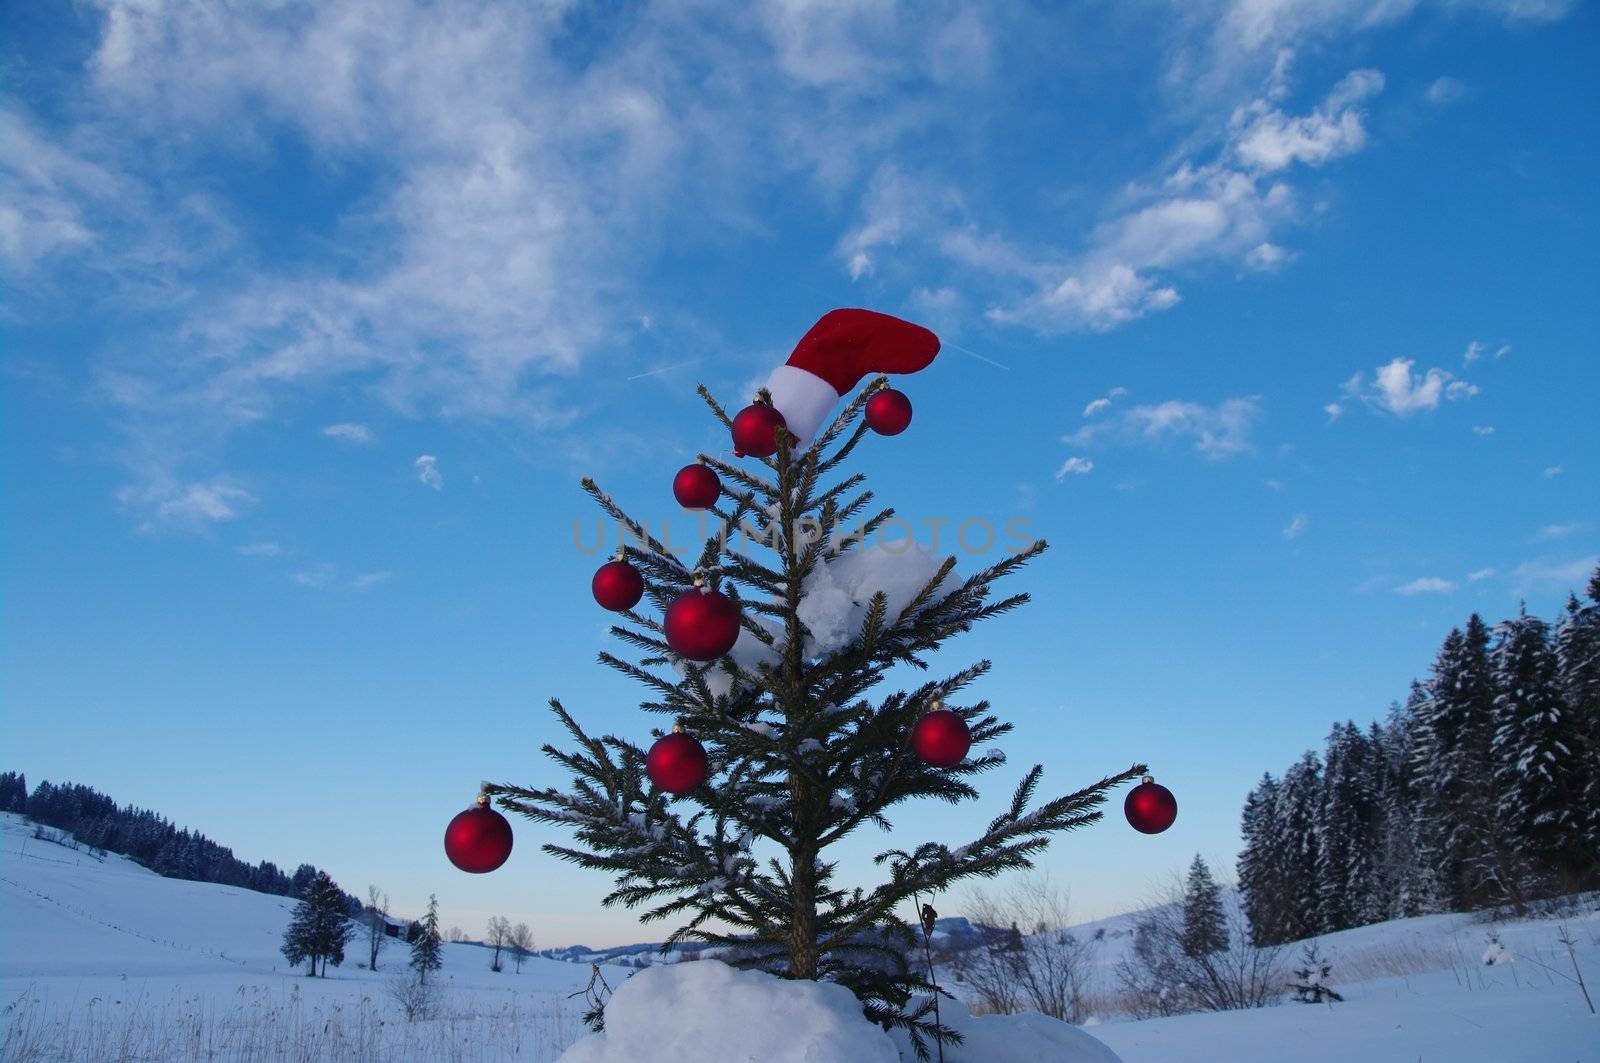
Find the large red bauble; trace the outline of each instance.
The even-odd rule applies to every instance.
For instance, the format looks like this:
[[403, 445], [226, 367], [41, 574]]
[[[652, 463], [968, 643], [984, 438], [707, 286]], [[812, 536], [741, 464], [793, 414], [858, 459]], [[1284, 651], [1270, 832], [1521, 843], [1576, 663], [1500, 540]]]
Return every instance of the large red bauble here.
[[614, 611], [625, 611], [631, 609], [641, 600], [644, 590], [644, 581], [638, 570], [626, 560], [619, 558], [601, 566], [596, 572], [592, 581], [592, 592], [596, 602], [604, 608]]
[[1170, 790], [1147, 777], [1141, 784], [1133, 788], [1126, 796], [1124, 810], [1129, 823], [1137, 830], [1146, 834], [1162, 833], [1174, 823], [1177, 813], [1177, 802]]
[[756, 402], [744, 408], [733, 418], [731, 431], [735, 453], [764, 457], [774, 454], [778, 448], [778, 430], [786, 426], [784, 415], [769, 404]]
[[487, 873], [495, 870], [505, 863], [512, 850], [513, 838], [510, 824], [503, 815], [485, 803], [456, 814], [447, 827], [444, 838], [445, 852], [451, 863], [461, 870], [470, 873]]
[[729, 652], [737, 640], [740, 629], [740, 611], [733, 601], [709, 587], [696, 586], [683, 593], [668, 606], [663, 620], [668, 645], [682, 657], [701, 662], [714, 661]]
[[892, 436], [903, 432], [910, 424], [912, 417], [912, 406], [907, 396], [898, 390], [886, 388], [876, 392], [868, 399], [865, 409], [865, 421], [871, 429], [881, 435]]
[[691, 792], [704, 783], [708, 775], [708, 761], [706, 751], [699, 741], [685, 733], [675, 732], [665, 735], [656, 741], [647, 754], [646, 763], [647, 774], [655, 787], [678, 794]]
[[949, 709], [938, 709], [924, 714], [913, 727], [911, 741], [913, 750], [922, 761], [931, 767], [948, 768], [959, 764], [966, 755], [971, 745], [971, 734], [966, 722], [960, 715]]
[[714, 505], [720, 493], [720, 481], [716, 473], [705, 465], [696, 463], [685, 466], [677, 473], [673, 482], [673, 493], [679, 504], [687, 509], [707, 509]]

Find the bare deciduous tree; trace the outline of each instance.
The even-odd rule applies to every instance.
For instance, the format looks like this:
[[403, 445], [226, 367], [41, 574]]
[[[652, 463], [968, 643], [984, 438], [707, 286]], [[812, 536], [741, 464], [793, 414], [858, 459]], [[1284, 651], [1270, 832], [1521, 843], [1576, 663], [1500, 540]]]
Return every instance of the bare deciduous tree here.
[[386, 939], [386, 921], [388, 898], [374, 885], [369, 885], [365, 913], [369, 938], [369, 969], [374, 971], [378, 970], [378, 958]]
[[512, 927], [504, 916], [493, 916], [488, 920], [486, 942], [494, 949], [489, 969], [498, 973], [504, 969], [501, 960], [502, 951], [511, 943]]
[[979, 926], [983, 944], [962, 954], [956, 963], [961, 978], [970, 984], [984, 1010], [1007, 1014], [1030, 1008], [1063, 1021], [1079, 1023], [1085, 1018], [1094, 943], [1070, 932], [1068, 894], [1043, 874], [1024, 877], [1005, 895], [995, 896], [975, 889], [966, 904], [969, 920]]
[[519, 923], [510, 929], [509, 944], [511, 949], [516, 970], [519, 974], [523, 963], [533, 951], [534, 945], [533, 933], [527, 923]]

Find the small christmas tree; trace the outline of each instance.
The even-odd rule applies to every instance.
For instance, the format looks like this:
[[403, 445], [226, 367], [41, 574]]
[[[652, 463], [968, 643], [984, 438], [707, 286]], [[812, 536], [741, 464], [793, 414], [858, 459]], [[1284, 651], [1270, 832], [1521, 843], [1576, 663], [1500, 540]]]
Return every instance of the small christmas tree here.
[[1310, 1004], [1340, 1002], [1345, 999], [1328, 984], [1333, 965], [1321, 955], [1318, 941], [1313, 939], [1302, 946], [1301, 966], [1293, 971], [1294, 979], [1289, 985], [1297, 1001]]
[[416, 978], [419, 984], [426, 984], [427, 975], [442, 968], [442, 940], [440, 935], [436, 897], [431, 894], [425, 916], [416, 924], [411, 941], [411, 958], [408, 965], [417, 972]]
[[318, 871], [306, 885], [285, 932], [281, 951], [291, 965], [309, 961], [308, 976], [315, 977], [319, 972], [319, 963], [323, 977], [329, 960], [336, 966], [342, 964], [344, 947], [355, 931], [349, 920], [344, 895], [328, 874]]
[[[867, 515], [874, 496], [843, 465], [870, 429], [896, 435], [910, 420], [909, 402], [879, 376], [809, 445], [805, 444], [837, 397], [810, 384], [772, 406], [768, 391], [732, 419], [702, 386], [700, 394], [750, 462], [735, 465], [705, 454], [674, 483], [679, 502], [703, 506], [722, 523], [691, 563], [682, 561], [590, 479], [582, 486], [631, 536], [631, 544], [595, 578], [595, 597], [626, 617], [611, 634], [643, 656], [635, 662], [603, 651], [599, 661], [639, 681], [651, 693], [641, 707], [679, 725], [649, 750], [624, 737], [592, 737], [557, 700], [550, 703], [576, 745], [543, 752], [573, 775], [570, 788], [486, 785], [502, 807], [575, 832], [576, 844], [545, 844], [548, 853], [616, 877], [605, 904], [647, 905], [643, 920], [678, 919], [666, 945], [697, 941], [722, 948], [721, 959], [794, 979], [832, 979], [854, 990], [871, 1020], [907, 1029], [920, 1054], [926, 1036], [960, 1040], [932, 1017], [932, 985], [909, 964], [917, 899], [967, 881], [1029, 866], [1054, 834], [1094, 823], [1109, 789], [1144, 774], [1143, 764], [1036, 805], [1041, 767], [1026, 772], [1007, 806], [978, 837], [956, 847], [933, 841], [877, 854], [887, 880], [871, 888], [840, 884], [830, 848], [868, 824], [889, 831], [891, 810], [920, 797], [955, 803], [979, 797], [972, 779], [1005, 763], [998, 749], [967, 757], [967, 748], [990, 744], [1011, 730], [984, 702], [946, 704], [990, 669], [985, 660], [873, 700], [867, 697], [897, 665], [924, 671], [946, 641], [1027, 602], [1025, 593], [991, 600], [991, 586], [1043, 552], [1041, 540], [961, 580], [952, 557], [935, 561], [914, 544], [899, 552], [869, 545], [894, 510]], [[917, 326], [865, 311], [836, 311], [821, 320], [772, 379], [775, 389], [796, 366], [845, 393], [859, 381], [863, 357], [873, 371], [915, 371], [932, 358], [939, 341]], [[855, 362], [853, 371], [817, 362], [842, 349]]]

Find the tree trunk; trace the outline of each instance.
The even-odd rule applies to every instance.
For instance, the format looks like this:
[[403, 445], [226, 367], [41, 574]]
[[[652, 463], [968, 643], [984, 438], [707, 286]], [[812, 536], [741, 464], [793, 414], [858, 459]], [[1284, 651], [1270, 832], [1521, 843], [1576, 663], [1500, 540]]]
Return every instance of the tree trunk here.
[[794, 978], [816, 980], [819, 960], [816, 938], [816, 851], [809, 846], [795, 850], [791, 871], [793, 902], [789, 948], [791, 973]]

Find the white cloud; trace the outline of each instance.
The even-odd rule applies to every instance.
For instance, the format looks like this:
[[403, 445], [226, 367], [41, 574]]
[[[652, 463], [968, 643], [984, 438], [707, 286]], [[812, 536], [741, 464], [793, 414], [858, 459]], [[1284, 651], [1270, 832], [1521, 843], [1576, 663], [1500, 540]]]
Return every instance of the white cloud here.
[[203, 481], [178, 482], [165, 477], [159, 477], [139, 487], [129, 486], [118, 490], [117, 499], [125, 505], [146, 511], [150, 516], [140, 525], [144, 531], [162, 527], [196, 530], [211, 524], [234, 520], [243, 508], [255, 503], [257, 499], [244, 489], [224, 476]]
[[371, 431], [366, 425], [358, 423], [335, 423], [322, 428], [322, 436], [359, 444], [369, 443], [373, 437]]
[[1127, 389], [1119, 386], [1111, 389], [1105, 396], [1097, 398], [1088, 403], [1083, 411], [1082, 416], [1086, 418], [1092, 417], [1110, 408], [1116, 399], [1127, 396]]
[[289, 574], [291, 581], [301, 586], [314, 589], [322, 589], [331, 585], [337, 577], [337, 568], [330, 563], [321, 563], [309, 568], [295, 571]]
[[1343, 405], [1337, 402], [1329, 402], [1322, 407], [1323, 411], [1328, 417], [1330, 423], [1337, 420], [1343, 415], [1344, 411]]
[[1473, 340], [1469, 342], [1463, 356], [1463, 365], [1470, 365], [1477, 361], [1483, 356], [1485, 349], [1484, 345], [1479, 341]]
[[1246, 255], [1245, 262], [1250, 268], [1262, 271], [1269, 271], [1279, 268], [1294, 259], [1293, 253], [1275, 244], [1268, 242], [1261, 242]]
[[1093, 471], [1094, 465], [1092, 461], [1082, 457], [1074, 456], [1068, 458], [1058, 469], [1055, 474], [1055, 479], [1060, 482], [1070, 475], [1085, 475]]
[[1515, 593], [1524, 594], [1536, 589], [1554, 589], [1563, 590], [1584, 585], [1600, 563], [1600, 555], [1592, 555], [1563, 562], [1554, 562], [1544, 560], [1525, 562], [1510, 573]]
[[1393, 588], [1395, 593], [1408, 596], [1429, 593], [1446, 593], [1454, 590], [1456, 586], [1452, 581], [1437, 577], [1422, 577]]
[[1429, 84], [1424, 93], [1425, 100], [1437, 106], [1444, 106], [1461, 100], [1467, 93], [1467, 86], [1459, 79], [1449, 76], [1441, 76]]
[[414, 466], [419, 482], [437, 491], [442, 489], [444, 482], [443, 474], [438, 467], [438, 459], [433, 455], [422, 455], [414, 460]]
[[1225, 400], [1215, 405], [1175, 400], [1131, 407], [1113, 416], [1099, 419], [1064, 437], [1066, 444], [1083, 447], [1108, 443], [1133, 444], [1162, 444], [1174, 441], [1190, 441], [1196, 451], [1209, 459], [1221, 460], [1250, 450], [1249, 433], [1260, 412], [1258, 395]]
[[1290, 116], [1264, 97], [1238, 110], [1219, 138], [1151, 185], [1131, 185], [1081, 247], [1031, 246], [994, 232], [979, 219], [957, 185], [892, 162], [880, 166], [862, 197], [859, 221], [839, 239], [835, 252], [852, 278], [883, 270], [898, 254], [924, 273], [932, 256], [999, 291], [987, 311], [988, 319], [1049, 334], [1075, 330], [1106, 331], [1176, 305], [1182, 296], [1167, 273], [1189, 266], [1228, 261], [1255, 270], [1279, 269], [1294, 257], [1275, 237], [1275, 231], [1298, 216], [1295, 193], [1284, 177], [1295, 166], [1319, 166], [1366, 144], [1359, 104], [1382, 88], [1382, 77], [1374, 70], [1351, 71], [1308, 115]]
[[1561, 475], [1564, 471], [1564, 466], [1560, 465], [1553, 465], [1545, 468], [1542, 473], [1544, 478], [1553, 478]]
[[353, 590], [364, 591], [378, 586], [388, 581], [392, 576], [392, 572], [384, 570], [360, 574], [353, 578], [350, 585]]
[[1471, 431], [1475, 434], [1482, 436], [1488, 436], [1494, 434], [1495, 430], [1494, 426], [1490, 425], [1473, 425]]
[[1497, 570], [1491, 567], [1487, 567], [1471, 572], [1467, 577], [1470, 582], [1480, 582], [1496, 575]]
[[1266, 479], [1264, 484], [1268, 489], [1279, 493], [1285, 489], [1285, 485], [1282, 481], [1275, 479]]
[[1466, 381], [1457, 379], [1447, 370], [1431, 368], [1419, 374], [1414, 370], [1415, 360], [1397, 357], [1376, 369], [1371, 386], [1367, 385], [1363, 374], [1357, 372], [1341, 387], [1345, 395], [1402, 417], [1418, 412], [1436, 409], [1444, 401], [1457, 401], [1480, 394], [1480, 388]]
[[1309, 519], [1306, 514], [1301, 513], [1294, 515], [1289, 524], [1282, 529], [1282, 535], [1285, 540], [1291, 541], [1301, 536], [1309, 525]]
[[1534, 536], [1534, 541], [1552, 541], [1566, 538], [1585, 529], [1585, 525], [1578, 522], [1568, 522], [1564, 523], [1552, 523], [1541, 528]]
[[1244, 165], [1269, 174], [1299, 162], [1316, 168], [1338, 157], [1359, 151], [1366, 145], [1367, 135], [1358, 105], [1383, 90], [1385, 79], [1378, 70], [1362, 69], [1353, 71], [1340, 81], [1320, 106], [1308, 115], [1291, 117], [1261, 100], [1235, 114], [1236, 137], [1235, 150]]
[[285, 551], [281, 545], [274, 541], [260, 541], [238, 546], [236, 551], [243, 556], [256, 557], [278, 557], [283, 555]]

